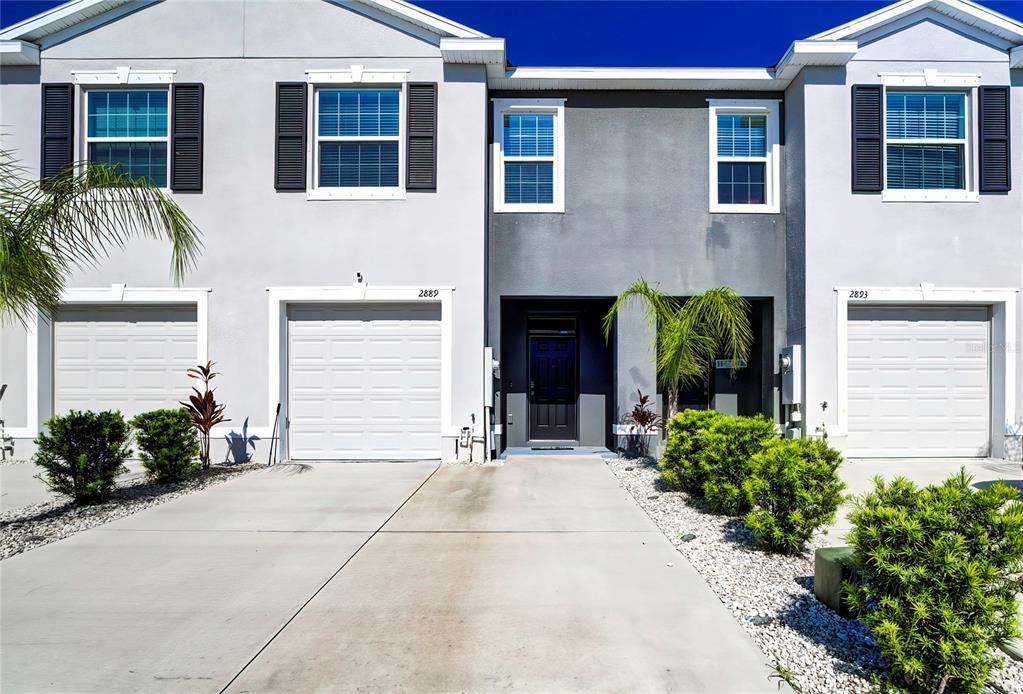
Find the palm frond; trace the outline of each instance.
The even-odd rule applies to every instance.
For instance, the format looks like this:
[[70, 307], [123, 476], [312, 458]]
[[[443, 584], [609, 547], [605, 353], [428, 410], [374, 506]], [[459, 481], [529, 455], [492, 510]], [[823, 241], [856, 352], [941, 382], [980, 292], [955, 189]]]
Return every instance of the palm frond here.
[[682, 305], [679, 316], [681, 322], [691, 326], [694, 333], [708, 336], [714, 339], [714, 348], [708, 358], [712, 360], [719, 354], [726, 354], [732, 361], [732, 376], [736, 371], [741, 360], [748, 360], [753, 341], [753, 335], [749, 317], [750, 309], [748, 302], [730, 287], [720, 287], [705, 291], [692, 297]]
[[657, 330], [659, 325], [664, 322], [674, 320], [678, 310], [678, 303], [674, 298], [659, 291], [656, 286], [650, 284], [641, 277], [622, 292], [616, 299], [603, 319], [604, 339], [609, 340], [617, 316], [624, 308], [635, 303], [641, 303], [644, 309], [644, 314], [648, 327], [652, 330]]
[[36, 308], [48, 314], [56, 309], [64, 287], [75, 267], [97, 264], [114, 249], [121, 248], [132, 238], [166, 239], [171, 244], [171, 274], [175, 284], [180, 284], [188, 270], [194, 266], [202, 247], [200, 232], [179, 206], [161, 190], [140, 179], [133, 178], [119, 168], [85, 163], [75, 164], [42, 185], [32, 179], [9, 152], [0, 149], [0, 316], [0, 320], [12, 318], [23, 319]]

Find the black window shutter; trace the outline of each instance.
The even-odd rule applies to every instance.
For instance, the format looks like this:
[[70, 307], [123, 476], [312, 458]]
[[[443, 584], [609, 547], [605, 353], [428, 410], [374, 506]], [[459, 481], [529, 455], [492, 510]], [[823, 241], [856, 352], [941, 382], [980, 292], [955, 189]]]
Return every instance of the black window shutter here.
[[171, 146], [171, 189], [175, 191], [201, 191], [203, 186], [203, 104], [204, 96], [203, 83], [172, 85]]
[[882, 153], [883, 135], [881, 117], [881, 102], [882, 90], [880, 85], [853, 85], [852, 90], [852, 191], [857, 192], [881, 192], [883, 183], [882, 170]]
[[73, 150], [74, 140], [73, 135], [74, 113], [74, 85], [67, 83], [42, 85], [40, 181], [44, 181], [62, 172], [73, 163], [74, 154]]
[[276, 86], [276, 135], [275, 158], [275, 188], [279, 191], [301, 191], [306, 189], [306, 160], [307, 104], [307, 84], [300, 82], [278, 82]]
[[979, 170], [979, 189], [981, 193], [994, 192], [1007, 192], [1011, 189], [1010, 122], [1010, 89], [1004, 86], [982, 86], [979, 90], [979, 126], [978, 130]]
[[407, 179], [406, 188], [412, 190], [436, 190], [437, 176], [437, 83], [409, 83], [408, 88], [408, 106]]

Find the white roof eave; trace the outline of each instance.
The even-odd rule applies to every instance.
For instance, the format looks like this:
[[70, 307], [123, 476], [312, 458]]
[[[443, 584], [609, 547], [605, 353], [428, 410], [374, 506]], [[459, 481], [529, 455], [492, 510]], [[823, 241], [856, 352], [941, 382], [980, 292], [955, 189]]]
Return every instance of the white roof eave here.
[[5, 66], [24, 66], [39, 65], [39, 46], [25, 41], [17, 40], [5, 40], [0, 42], [0, 65]]

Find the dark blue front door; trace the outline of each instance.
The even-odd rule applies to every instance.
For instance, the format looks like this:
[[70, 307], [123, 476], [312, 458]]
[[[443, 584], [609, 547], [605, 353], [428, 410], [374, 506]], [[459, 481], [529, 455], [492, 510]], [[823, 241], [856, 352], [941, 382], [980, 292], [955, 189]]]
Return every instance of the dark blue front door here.
[[529, 439], [534, 440], [558, 440], [571, 441], [577, 439], [577, 336], [549, 335], [531, 335], [529, 341]]

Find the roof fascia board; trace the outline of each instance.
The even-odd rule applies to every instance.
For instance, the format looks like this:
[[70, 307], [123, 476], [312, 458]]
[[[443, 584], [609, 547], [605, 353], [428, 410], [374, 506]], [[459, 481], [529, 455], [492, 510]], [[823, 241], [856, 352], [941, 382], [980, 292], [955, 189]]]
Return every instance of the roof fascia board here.
[[[159, 0], [71, 0], [66, 3], [24, 20], [0, 32], [0, 40], [29, 40], [38, 43], [45, 48], [99, 25], [113, 20]], [[390, 25], [395, 25], [396, 20], [404, 22], [398, 28], [407, 31], [412, 26], [427, 30], [435, 39], [447, 36], [461, 38], [488, 38], [487, 35], [400, 0], [332, 0], [337, 4], [359, 12]], [[82, 19], [67, 27], [48, 29], [76, 15], [83, 15]]]
[[22, 39], [44, 29], [47, 25], [61, 21], [74, 14], [88, 11], [95, 6], [105, 2], [105, 0], [70, 0], [70, 1], [16, 23], [0, 33], [0, 40]]
[[1015, 69], [1023, 69], [1023, 44], [1014, 48], [1010, 52], [1010, 68]]
[[505, 62], [505, 38], [442, 38], [440, 42], [440, 49], [445, 62], [454, 63], [467, 63], [493, 65], [498, 64], [502, 66], [502, 73]]
[[857, 37], [920, 10], [931, 9], [956, 21], [965, 24], [956, 14], [967, 15], [978, 21], [975, 28], [1014, 43], [1023, 42], [1023, 24], [976, 3], [965, 0], [904, 0], [834, 28], [810, 37], [811, 40], [839, 40]]
[[387, 15], [399, 18], [427, 29], [443, 37], [446, 36], [458, 38], [489, 38], [487, 35], [402, 0], [344, 0], [337, 4], [348, 5], [357, 4], [373, 8]]
[[847, 64], [855, 55], [858, 49], [858, 43], [854, 41], [832, 41], [800, 40], [792, 43], [778, 62], [774, 72], [776, 78], [790, 80], [794, 78], [802, 67], [811, 65], [832, 66], [841, 66]]
[[28, 42], [17, 40], [0, 41], [0, 65], [9, 66], [22, 66], [39, 65], [39, 46]]

